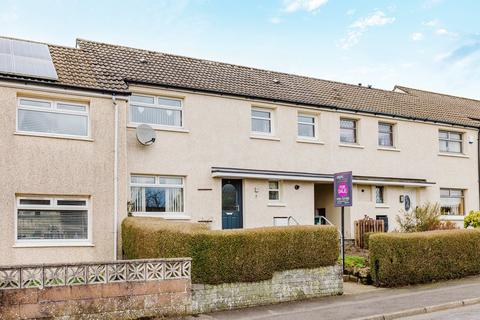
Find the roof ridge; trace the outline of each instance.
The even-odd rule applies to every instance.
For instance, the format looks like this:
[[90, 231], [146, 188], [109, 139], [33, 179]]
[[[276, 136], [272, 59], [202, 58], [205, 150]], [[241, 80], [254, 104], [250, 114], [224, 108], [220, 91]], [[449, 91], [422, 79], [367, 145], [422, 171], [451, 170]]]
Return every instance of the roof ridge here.
[[81, 41], [93, 43], [115, 47], [125, 48], [126, 49], [160, 54], [168, 56], [184, 58], [193, 60], [198, 61], [210, 62], [218, 64], [227, 65], [234, 67], [271, 73], [282, 75], [298, 77], [311, 80], [327, 82], [329, 83], [343, 85], [366, 90], [373, 90], [382, 92], [390, 94], [403, 94], [395, 91], [380, 88], [360, 86], [355, 84], [332, 80], [317, 78], [315, 77], [297, 74], [279, 71], [264, 69], [256, 67], [252, 67], [226, 62], [216, 61], [214, 60], [197, 58], [189, 56], [182, 55], [150, 50], [132, 47], [124, 45], [120, 45], [97, 41], [80, 38], [76, 38], [77, 46]]
[[397, 88], [401, 90], [405, 89], [409, 90], [413, 90], [423, 92], [430, 94], [433, 94], [447, 97], [460, 99], [472, 101], [476, 102], [480, 102], [480, 100], [466, 97], [461, 96], [457, 96], [449, 94], [442, 93], [426, 90], [408, 87], [407, 86], [395, 85], [394, 88], [395, 89]]

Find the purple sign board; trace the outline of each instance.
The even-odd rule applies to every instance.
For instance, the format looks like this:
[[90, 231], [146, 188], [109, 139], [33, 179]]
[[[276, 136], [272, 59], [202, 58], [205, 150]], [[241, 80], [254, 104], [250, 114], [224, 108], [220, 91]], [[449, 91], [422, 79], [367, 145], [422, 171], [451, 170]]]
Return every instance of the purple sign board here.
[[352, 206], [352, 171], [348, 172], [343, 172], [334, 174], [334, 207], [348, 207]]

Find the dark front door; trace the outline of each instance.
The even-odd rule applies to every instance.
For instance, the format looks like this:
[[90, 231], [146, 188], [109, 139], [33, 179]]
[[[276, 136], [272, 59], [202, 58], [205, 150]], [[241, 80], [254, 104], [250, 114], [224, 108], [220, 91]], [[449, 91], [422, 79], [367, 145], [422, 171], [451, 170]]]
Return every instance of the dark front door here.
[[243, 227], [242, 206], [242, 180], [234, 179], [223, 179], [222, 182], [222, 229], [234, 229]]

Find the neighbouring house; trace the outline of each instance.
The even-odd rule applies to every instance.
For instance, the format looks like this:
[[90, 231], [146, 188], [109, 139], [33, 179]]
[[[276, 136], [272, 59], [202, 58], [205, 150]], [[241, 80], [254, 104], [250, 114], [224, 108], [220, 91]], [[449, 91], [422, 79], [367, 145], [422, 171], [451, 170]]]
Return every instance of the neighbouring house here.
[[[207, 223], [214, 229], [245, 228], [288, 224], [294, 221], [300, 224], [324, 223], [325, 219], [339, 225], [340, 211], [333, 207], [333, 172], [352, 170], [354, 175], [353, 206], [346, 210], [346, 235], [352, 237], [354, 221], [367, 215], [387, 221], [389, 230], [396, 229], [395, 216], [403, 209], [410, 210], [423, 202], [440, 202], [446, 219], [461, 222], [465, 213], [479, 207], [478, 133], [480, 126], [480, 101], [444, 95], [398, 86], [392, 91], [342, 83], [78, 39], [75, 48], [0, 37], [0, 141], [2, 148], [0, 171], [3, 181], [0, 187], [0, 265], [51, 262], [107, 260], [121, 256], [119, 225], [128, 214]], [[137, 126], [147, 124], [155, 130], [155, 142], [146, 147], [137, 141]]]

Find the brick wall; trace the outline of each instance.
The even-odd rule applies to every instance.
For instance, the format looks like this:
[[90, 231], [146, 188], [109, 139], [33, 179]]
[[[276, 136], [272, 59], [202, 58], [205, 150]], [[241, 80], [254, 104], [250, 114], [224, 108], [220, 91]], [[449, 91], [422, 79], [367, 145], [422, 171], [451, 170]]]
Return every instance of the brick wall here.
[[251, 283], [236, 283], [216, 285], [200, 285], [194, 284], [192, 288], [192, 313], [201, 313], [267, 304], [317, 297], [335, 295], [339, 295], [343, 293], [342, 271], [340, 266], [331, 266], [312, 269], [299, 269], [280, 272], [276, 272], [271, 280]]
[[[25, 266], [13, 268], [0, 268], [0, 319], [27, 319], [50, 318], [75, 319], [81, 318], [96, 319], [128, 319], [152, 316], [181, 315], [190, 313], [191, 301], [190, 260], [174, 259], [165, 260], [123, 261], [104, 264], [48, 266]], [[72, 270], [81, 271], [72, 276]]]

